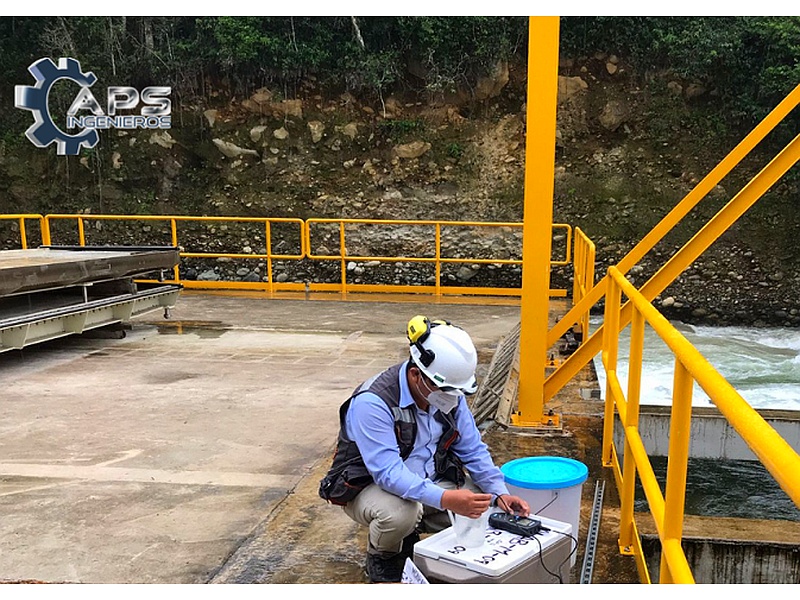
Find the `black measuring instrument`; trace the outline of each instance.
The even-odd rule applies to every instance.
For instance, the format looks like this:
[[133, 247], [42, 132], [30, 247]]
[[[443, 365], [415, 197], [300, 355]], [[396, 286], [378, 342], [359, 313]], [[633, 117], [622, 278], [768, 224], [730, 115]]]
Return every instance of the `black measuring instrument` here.
[[490, 515], [489, 520], [489, 525], [497, 529], [505, 530], [518, 535], [530, 537], [540, 532], [542, 528], [540, 520], [522, 517], [502, 512], [497, 512]]

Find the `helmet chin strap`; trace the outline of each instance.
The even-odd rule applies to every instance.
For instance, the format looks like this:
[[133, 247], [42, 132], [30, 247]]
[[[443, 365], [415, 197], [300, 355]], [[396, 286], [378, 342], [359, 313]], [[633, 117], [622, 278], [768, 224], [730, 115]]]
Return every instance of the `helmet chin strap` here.
[[430, 407], [430, 404], [427, 400], [427, 395], [423, 394], [421, 390], [423, 375], [417, 366], [414, 367], [417, 373], [417, 381], [415, 384], [415, 389], [409, 388], [412, 393], [412, 396], [415, 402], [420, 409], [427, 412]]

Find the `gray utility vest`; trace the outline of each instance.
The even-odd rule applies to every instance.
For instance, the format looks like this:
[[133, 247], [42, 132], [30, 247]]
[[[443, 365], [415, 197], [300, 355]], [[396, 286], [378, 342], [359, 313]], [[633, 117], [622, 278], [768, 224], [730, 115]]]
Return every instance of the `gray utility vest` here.
[[[332, 504], [345, 505], [357, 496], [359, 492], [374, 481], [364, 463], [356, 443], [347, 437], [345, 419], [351, 400], [359, 394], [370, 392], [381, 398], [393, 413], [394, 427], [401, 459], [405, 460], [413, 450], [417, 429], [414, 405], [404, 409], [399, 406], [400, 396], [399, 376], [403, 363], [391, 367], [357, 387], [351, 396], [339, 408], [340, 430], [332, 465], [326, 476], [320, 481], [319, 496]], [[460, 437], [455, 422], [455, 410], [446, 415], [437, 410], [434, 417], [444, 428], [434, 455], [435, 480], [446, 479], [460, 487], [466, 482], [462, 463], [449, 448]]]

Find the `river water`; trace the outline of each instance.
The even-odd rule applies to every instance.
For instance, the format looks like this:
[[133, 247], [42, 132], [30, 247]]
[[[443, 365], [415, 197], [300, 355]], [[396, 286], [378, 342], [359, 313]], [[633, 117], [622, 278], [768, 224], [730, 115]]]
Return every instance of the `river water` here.
[[[681, 332], [728, 381], [754, 409], [800, 410], [800, 329], [781, 328], [711, 327], [673, 323]], [[759, 462], [746, 461], [691, 459], [687, 475], [686, 514], [800, 521], [800, 511]], [[643, 405], [670, 405], [673, 385], [674, 356], [653, 330], [646, 326], [645, 334], [641, 401]], [[627, 390], [630, 327], [621, 333], [617, 371], [623, 390]], [[594, 360], [602, 397], [605, 393], [606, 377], [599, 354]], [[695, 383], [693, 406], [712, 406], [708, 397]], [[663, 487], [667, 459], [657, 458], [653, 460], [654, 470]], [[647, 510], [643, 492], [637, 491], [637, 510]], [[603, 321], [595, 316], [590, 323], [592, 333]]]
[[[762, 409], [800, 410], [800, 328], [709, 327], [672, 323], [682, 333], [753, 408]], [[674, 366], [674, 357], [665, 344], [648, 325], [645, 332], [641, 404], [658, 405], [671, 405]], [[630, 327], [621, 333], [617, 371], [623, 390], [627, 390]], [[693, 406], [711, 406], [710, 400], [699, 386], [695, 384]], [[599, 355], [594, 359], [602, 394], [605, 395], [605, 374]], [[595, 331], [603, 321], [595, 316], [590, 323], [591, 331]]]

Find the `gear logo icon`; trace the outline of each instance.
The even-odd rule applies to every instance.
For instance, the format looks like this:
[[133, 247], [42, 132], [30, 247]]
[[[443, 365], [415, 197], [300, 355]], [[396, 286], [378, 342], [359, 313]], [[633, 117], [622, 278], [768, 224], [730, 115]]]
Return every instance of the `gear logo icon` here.
[[34, 86], [15, 86], [15, 107], [33, 112], [34, 124], [26, 130], [25, 135], [36, 147], [45, 148], [55, 141], [58, 155], [78, 155], [82, 146], [88, 149], [94, 147], [99, 141], [97, 130], [88, 128], [75, 135], [68, 134], [59, 129], [50, 117], [48, 99], [50, 91], [55, 82], [61, 79], [68, 79], [83, 87], [90, 87], [98, 80], [92, 72], [83, 73], [77, 60], [70, 58], [59, 58], [58, 66], [49, 58], [42, 58], [31, 65], [28, 69], [37, 82]]

